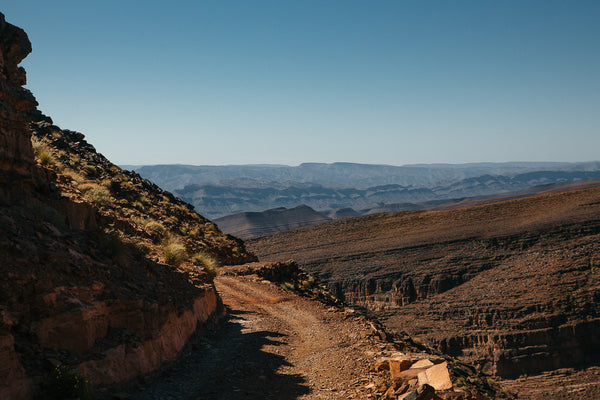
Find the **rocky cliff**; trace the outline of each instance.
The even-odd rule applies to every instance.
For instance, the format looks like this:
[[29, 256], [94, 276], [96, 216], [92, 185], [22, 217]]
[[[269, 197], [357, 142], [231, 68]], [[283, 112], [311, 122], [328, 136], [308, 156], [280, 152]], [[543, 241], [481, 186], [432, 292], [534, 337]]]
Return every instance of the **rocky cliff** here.
[[24, 31], [6, 22], [0, 13], [0, 399], [19, 399], [40, 398], [52, 390], [52, 371], [73, 371], [95, 387], [115, 384], [154, 370], [163, 363], [176, 357], [191, 336], [199, 327], [208, 325], [222, 310], [212, 279], [217, 264], [251, 261], [255, 259], [239, 240], [223, 234], [209, 221], [195, 213], [190, 206], [133, 173], [121, 169], [96, 152], [80, 133], [60, 129], [36, 109], [37, 104], [32, 94], [22, 87], [25, 83], [25, 71], [17, 65], [32, 49]]
[[476, 364], [486, 373], [505, 377], [595, 362], [600, 358], [600, 316], [596, 306], [600, 298], [600, 271], [597, 267], [600, 231], [600, 183], [591, 183], [523, 198], [448, 211], [421, 211], [358, 217], [266, 236], [250, 241], [249, 245], [263, 260], [291, 258], [329, 284], [330, 288], [346, 301], [370, 309], [391, 328], [418, 336], [442, 351]]
[[24, 31], [6, 22], [4, 16], [0, 13], [0, 116], [2, 123], [0, 127], [0, 204], [6, 204], [21, 199], [32, 191], [35, 184], [44, 183], [35, 177], [43, 171], [36, 168], [35, 164], [28, 126], [28, 116], [36, 107], [37, 103], [33, 95], [27, 90], [22, 87], [26, 82], [26, 75], [24, 69], [18, 65], [31, 51], [31, 45]]

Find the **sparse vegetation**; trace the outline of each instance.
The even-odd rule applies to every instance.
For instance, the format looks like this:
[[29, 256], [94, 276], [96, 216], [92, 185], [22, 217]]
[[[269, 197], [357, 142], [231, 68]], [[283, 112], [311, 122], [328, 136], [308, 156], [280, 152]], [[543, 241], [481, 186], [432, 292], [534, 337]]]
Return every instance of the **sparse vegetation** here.
[[122, 265], [127, 262], [128, 250], [128, 243], [125, 242], [119, 233], [115, 232], [110, 232], [106, 233], [102, 233], [100, 236], [100, 243], [103, 249], [110, 254], [115, 262]]
[[162, 239], [167, 231], [163, 224], [159, 222], [152, 219], [150, 219], [145, 221], [144, 227], [145, 231], [156, 238], [157, 239]]
[[217, 269], [220, 265], [219, 261], [215, 257], [208, 253], [204, 251], [199, 251], [201, 252], [196, 253], [192, 260], [194, 264], [203, 268], [205, 272], [209, 275], [210, 279], [214, 279], [217, 274]]
[[83, 400], [87, 400], [91, 399], [89, 379], [85, 376], [74, 371], [69, 367], [62, 365], [57, 365], [50, 375], [42, 385], [42, 393], [45, 398], [51, 400], [78, 399]]
[[100, 207], [107, 206], [113, 203], [114, 201], [111, 196], [109, 191], [106, 187], [91, 183], [78, 186], [84, 193], [85, 197], [90, 201]]
[[43, 141], [43, 140], [32, 137], [32, 145], [35, 157], [42, 165], [50, 167], [53, 166], [57, 166], [59, 163], [52, 149], [47, 142]]
[[92, 178], [97, 176], [97, 170], [94, 166], [87, 164], [86, 164], [82, 166], [83, 173], [84, 171], [88, 177], [92, 177]]
[[70, 179], [78, 184], [81, 184], [85, 182], [85, 178], [82, 175], [75, 171], [67, 168], [68, 169], [63, 170], [62, 174], [70, 178]]
[[170, 239], [164, 244], [163, 251], [163, 255], [166, 263], [173, 266], [177, 266], [181, 264], [188, 257], [186, 248], [179, 240], [175, 239]]

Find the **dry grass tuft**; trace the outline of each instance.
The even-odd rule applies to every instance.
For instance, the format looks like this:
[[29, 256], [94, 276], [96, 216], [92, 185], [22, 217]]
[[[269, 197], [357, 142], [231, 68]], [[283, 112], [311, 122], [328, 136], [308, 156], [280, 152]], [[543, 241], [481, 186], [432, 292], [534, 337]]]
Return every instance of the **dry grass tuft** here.
[[171, 239], [165, 243], [163, 249], [163, 255], [166, 263], [173, 266], [178, 266], [184, 261], [188, 258], [187, 251], [184, 245], [177, 239]]

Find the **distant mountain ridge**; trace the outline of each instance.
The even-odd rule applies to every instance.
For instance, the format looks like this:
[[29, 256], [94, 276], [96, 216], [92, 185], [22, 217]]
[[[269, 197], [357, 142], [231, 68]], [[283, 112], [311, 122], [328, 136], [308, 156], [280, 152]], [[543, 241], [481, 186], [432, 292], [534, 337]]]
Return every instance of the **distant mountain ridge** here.
[[406, 186], [415, 186], [436, 185], [444, 182], [455, 181], [483, 175], [505, 175], [539, 171], [600, 171], [600, 162], [565, 163], [559, 162], [515, 162], [493, 163], [443, 164], [418, 164], [399, 166], [337, 162], [335, 163], [304, 163], [297, 166], [275, 165], [230, 165], [220, 166], [171, 164], [167, 165], [122, 165], [123, 168], [134, 170], [147, 179], [152, 181], [166, 190], [181, 189], [190, 184], [214, 184], [227, 180], [241, 178], [272, 182], [285, 182], [289, 181], [318, 184], [330, 186], [368, 187], [389, 184], [396, 184]]
[[171, 190], [182, 199], [194, 205], [199, 212], [213, 219], [244, 212], [256, 212], [283, 207], [291, 209], [303, 204], [319, 212], [329, 213], [339, 209], [398, 211], [414, 209], [410, 204], [478, 196], [485, 196], [522, 190], [539, 185], [570, 182], [585, 179], [600, 178], [600, 162], [574, 163], [552, 163], [517, 162], [511, 163], [445, 164], [397, 166], [342, 163], [324, 164], [302, 164], [296, 167], [259, 165], [237, 166], [205, 166], [165, 165], [134, 167], [138, 173], [162, 187]]

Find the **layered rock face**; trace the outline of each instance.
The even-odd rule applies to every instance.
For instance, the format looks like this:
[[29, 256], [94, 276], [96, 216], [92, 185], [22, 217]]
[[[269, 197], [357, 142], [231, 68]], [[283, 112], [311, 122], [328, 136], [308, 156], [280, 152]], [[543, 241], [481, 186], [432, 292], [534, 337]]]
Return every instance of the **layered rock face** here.
[[600, 249], [600, 184], [593, 183], [566, 190], [546, 193], [532, 197], [455, 210], [382, 214], [339, 221], [267, 236], [250, 241], [249, 245], [263, 260], [293, 258], [302, 266], [328, 283], [329, 287], [347, 302], [370, 309], [391, 328], [418, 336], [441, 350], [479, 365], [482, 371], [501, 376], [510, 376], [594, 362], [600, 359], [600, 316], [596, 306], [600, 298], [600, 273], [597, 255]]
[[31, 44], [22, 30], [5, 22], [4, 15], [0, 16], [0, 399], [22, 399], [39, 398], [41, 389], [56, 365], [63, 365], [87, 377], [93, 386], [104, 386], [122, 382], [156, 369], [163, 363], [176, 357], [196, 329], [211, 323], [223, 311], [208, 268], [219, 262], [235, 263], [255, 260], [240, 241], [223, 234], [209, 221], [193, 212], [193, 208], [135, 174], [121, 169], [96, 152], [80, 133], [60, 129], [38, 111], [34, 97], [23, 87], [26, 72], [17, 65], [31, 50]]
[[2, 123], [0, 127], [0, 202], [7, 203], [13, 198], [27, 191], [32, 184], [32, 174], [35, 164], [28, 126], [29, 122], [27, 116], [37, 105], [35, 99], [31, 93], [22, 87], [26, 82], [25, 70], [17, 65], [31, 52], [31, 45], [24, 31], [6, 22], [4, 16], [0, 12], [0, 116]]

